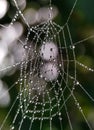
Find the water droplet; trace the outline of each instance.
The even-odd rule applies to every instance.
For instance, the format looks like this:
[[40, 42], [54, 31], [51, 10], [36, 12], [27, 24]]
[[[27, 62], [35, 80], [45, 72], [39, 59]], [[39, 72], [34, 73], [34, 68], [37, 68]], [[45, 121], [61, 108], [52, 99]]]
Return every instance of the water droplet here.
[[69, 49], [75, 49], [75, 46], [73, 45], [69, 47], [71, 48]]
[[24, 45], [24, 48], [27, 49], [29, 47], [26, 45]]

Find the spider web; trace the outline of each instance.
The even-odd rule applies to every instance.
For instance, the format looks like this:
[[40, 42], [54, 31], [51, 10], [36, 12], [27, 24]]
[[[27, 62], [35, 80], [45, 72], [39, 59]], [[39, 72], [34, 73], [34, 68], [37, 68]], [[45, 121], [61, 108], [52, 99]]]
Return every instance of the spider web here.
[[[51, 19], [52, 15], [52, 7], [51, 2], [50, 0], [49, 9], [49, 16], [48, 20], [39, 24], [34, 26], [30, 26], [26, 20], [16, 1], [17, 0], [13, 0], [14, 4], [17, 9], [16, 14], [12, 20], [12, 21], [9, 26], [12, 26], [17, 20], [19, 16], [22, 18], [25, 23], [28, 30], [24, 43], [21, 39], [18, 39], [25, 51], [25, 53], [21, 61], [21, 62], [15, 64], [11, 66], [9, 66], [4, 69], [0, 70], [1, 73], [2, 71], [20, 66], [20, 72], [19, 77], [15, 83], [7, 90], [10, 91], [16, 86], [19, 86], [19, 90], [17, 96], [13, 102], [8, 113], [2, 123], [0, 127], [0, 130], [3, 130], [7, 120], [8, 120], [11, 114], [14, 110], [16, 105], [17, 106], [18, 106], [15, 114], [12, 121], [11, 120], [10, 128], [11, 130], [15, 129], [20, 130], [26, 129], [29, 130], [33, 130], [37, 127], [38, 130], [44, 130], [45, 128], [45, 124], [47, 124], [47, 128], [50, 130], [54, 130], [55, 123], [57, 123], [59, 130], [63, 130], [64, 129], [65, 121], [64, 123], [63, 113], [66, 115], [67, 119], [68, 127], [69, 125], [68, 129], [72, 130], [76, 127], [73, 126], [73, 121], [71, 120], [70, 111], [69, 113], [68, 103], [70, 102], [74, 103], [82, 116], [89, 130], [93, 130], [93, 129], [88, 120], [83, 110], [75, 93], [78, 88], [78, 87], [87, 95], [90, 100], [94, 102], [93, 98], [86, 90], [77, 79], [77, 67], [78, 65], [89, 71], [94, 72], [94, 70], [79, 62], [76, 58], [75, 50], [77, 45], [94, 37], [94, 36], [91, 36], [85, 39], [81, 40], [77, 42], [73, 42], [69, 24], [69, 21], [73, 13], [78, 0], [75, 0], [74, 4], [67, 19], [66, 23], [62, 26], [61, 26], [56, 23]], [[44, 46], [44, 51], [47, 43], [51, 43], [49, 44], [55, 43], [55, 45], [58, 49], [58, 53], [56, 57], [56, 58], [51, 56], [53, 56], [53, 48], [50, 48], [51, 54], [49, 59], [45, 61], [44, 54], [46, 52], [42, 52], [42, 54], [39, 53], [43, 50], [41, 50], [41, 46]], [[57, 76], [53, 80], [51, 77], [47, 79], [48, 74], [50, 73], [54, 77], [53, 70], [56, 69]], [[46, 70], [42, 72], [41, 68], [46, 65], [48, 65], [51, 64], [51, 68]], [[1, 25], [2, 27], [7, 28], [9, 28], [3, 25]], [[30, 45], [29, 41], [30, 39], [31, 43]], [[67, 42], [68, 39], [68, 44]]]

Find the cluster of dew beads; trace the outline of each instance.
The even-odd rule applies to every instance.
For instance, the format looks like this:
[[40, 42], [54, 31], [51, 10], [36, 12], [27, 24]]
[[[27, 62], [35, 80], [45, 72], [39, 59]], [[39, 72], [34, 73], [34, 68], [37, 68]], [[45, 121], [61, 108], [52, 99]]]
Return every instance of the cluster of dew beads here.
[[[24, 47], [26, 51], [26, 55], [20, 67], [20, 77], [18, 83], [19, 81], [20, 91], [18, 96], [19, 102], [19, 107], [16, 115], [15, 116], [11, 126], [11, 129], [15, 128], [17, 119], [21, 111], [21, 120], [17, 129], [23, 129], [25, 121], [29, 119], [29, 124], [28, 128], [29, 130], [33, 129], [35, 122], [37, 123], [38, 120], [38, 126], [39, 125], [38, 129], [42, 130], [44, 126], [44, 121], [49, 122], [50, 120], [50, 129], [52, 129], [52, 125], [53, 117], [54, 119], [57, 115], [57, 120], [59, 117], [59, 122], [62, 129], [62, 122], [61, 111], [64, 104], [62, 99], [63, 94], [66, 88], [67, 87], [62, 87], [64, 75], [63, 68], [62, 70], [63, 64], [63, 59], [61, 55], [61, 50], [59, 49], [61, 46], [58, 40], [59, 36], [60, 28], [56, 25], [54, 23], [47, 21], [49, 22], [43, 23], [45, 24], [38, 25], [30, 30], [30, 31], [27, 35], [27, 41], [30, 34], [36, 35], [31, 39], [31, 43], [33, 44], [28, 44], [28, 42], [26, 43]], [[51, 33], [51, 31], [54, 31], [54, 37]], [[55, 30], [52, 30], [54, 26]], [[63, 104], [61, 107], [62, 102]]]
[[40, 48], [40, 55], [43, 60], [47, 60], [50, 61], [48, 60], [53, 60], [57, 58], [58, 53], [58, 49], [56, 45], [52, 42], [45, 42], [47, 43], [43, 43], [43, 44]]
[[52, 81], [56, 79], [57, 79], [58, 75], [58, 68], [57, 61], [58, 51], [58, 47], [52, 42], [46, 42], [45, 44], [44, 42], [40, 48], [40, 57], [43, 58], [41, 59], [47, 63], [44, 63], [40, 69], [41, 77], [44, 77], [46, 81], [47, 80], [50, 81], [51, 80]]

